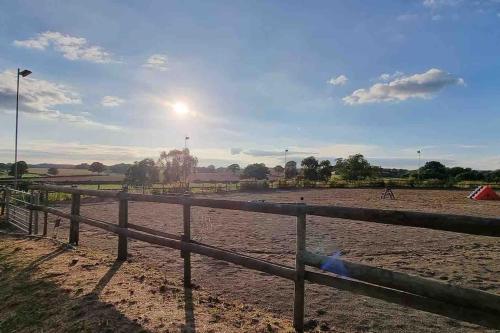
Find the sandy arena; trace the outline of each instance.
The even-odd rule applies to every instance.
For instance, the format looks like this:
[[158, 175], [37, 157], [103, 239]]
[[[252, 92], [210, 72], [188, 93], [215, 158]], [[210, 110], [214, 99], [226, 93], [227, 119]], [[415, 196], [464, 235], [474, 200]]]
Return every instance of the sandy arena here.
[[[354, 221], [307, 216], [307, 249], [324, 254], [340, 253], [342, 257], [350, 260], [422, 276], [500, 294], [500, 242], [496, 238]], [[344, 332], [484, 332], [489, 330], [474, 325], [321, 286], [306, 284], [306, 321], [313, 330]], [[192, 234], [194, 239], [201, 242], [287, 265], [293, 266], [295, 249], [295, 219], [291, 217], [236, 211], [228, 211], [193, 207], [192, 212]], [[460, 214], [490, 217], [500, 217], [500, 201], [474, 201], [466, 198], [468, 191], [422, 190], [394, 190], [397, 200], [381, 200], [379, 189], [312, 189], [314, 190], [208, 195], [204, 197], [244, 200], [265, 200], [271, 202], [298, 202], [302, 196], [305, 203]], [[292, 318], [293, 285], [290, 281], [197, 255], [193, 255], [193, 282], [203, 290], [222, 299], [237, 300], [256, 308]], [[131, 202], [129, 206], [129, 222], [168, 232], [180, 233], [182, 229], [182, 207], [173, 205]], [[182, 260], [178, 251], [131, 240], [128, 245], [132, 261], [139, 261], [153, 267], [160, 267], [171, 279], [182, 280]], [[117, 237], [102, 230], [83, 225], [80, 234], [80, 246], [102, 249], [114, 254], [117, 248]], [[115, 223], [118, 218], [118, 204], [114, 202], [87, 203], [83, 202], [81, 215]], [[59, 239], [67, 239], [67, 220], [57, 232]], [[58, 205], [67, 210], [69, 205]], [[53, 224], [48, 227], [52, 233]]]

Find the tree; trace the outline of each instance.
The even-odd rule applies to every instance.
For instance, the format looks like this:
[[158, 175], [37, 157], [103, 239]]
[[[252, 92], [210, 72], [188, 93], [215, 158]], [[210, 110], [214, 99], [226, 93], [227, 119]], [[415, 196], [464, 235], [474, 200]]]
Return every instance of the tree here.
[[373, 175], [373, 169], [369, 162], [366, 160], [362, 154], [356, 154], [350, 156], [346, 159], [341, 158], [337, 159], [333, 170], [344, 179], [349, 180], [358, 180], [363, 179], [369, 177]]
[[216, 171], [216, 169], [214, 165], [209, 165], [206, 167], [207, 171], [208, 172], [212, 173]]
[[232, 164], [230, 165], [226, 168], [234, 174], [240, 171], [241, 169], [239, 165], [240, 164]]
[[9, 173], [10, 176], [15, 176], [15, 170], [17, 164], [17, 178], [22, 178], [23, 174], [27, 173], [28, 171], [28, 166], [26, 162], [24, 161], [19, 161], [16, 163], [11, 165], [11, 167]]
[[[468, 170], [462, 167], [452, 167], [447, 170], [449, 177], [450, 177], [454, 178], [460, 174], [462, 174]], [[470, 168], [469, 170], [471, 170]]]
[[159, 178], [159, 170], [155, 163], [153, 159], [148, 158], [138, 162], [134, 162], [134, 164], [130, 166], [126, 173], [126, 183], [134, 185], [150, 185], [158, 182]]
[[297, 163], [294, 161], [288, 161], [285, 165], [285, 178], [287, 179], [296, 177], [298, 173], [297, 168]]
[[57, 168], [56, 167], [52, 167], [48, 169], [47, 173], [50, 175], [57, 175], [59, 172]]
[[4, 163], [0, 163], [0, 171], [5, 171], [9, 170], [9, 168], [8, 164]]
[[278, 174], [283, 174], [283, 173], [285, 169], [280, 165], [278, 165], [274, 167], [273, 170]]
[[318, 169], [318, 178], [321, 180], [326, 182], [327, 181], [331, 178], [331, 175], [333, 171], [333, 166], [332, 166], [330, 161], [328, 160], [324, 160], [320, 162]]
[[452, 177], [456, 181], [462, 181], [466, 180], [475, 181], [481, 181], [486, 179], [485, 174], [480, 171], [476, 170], [472, 170], [471, 168], [466, 168], [461, 170], [463, 171], [459, 173], [453, 177], [453, 175], [453, 174], [448, 171], [449, 177]]
[[311, 156], [307, 157], [302, 160], [301, 165], [302, 166], [304, 179], [311, 181], [315, 181], [318, 180], [318, 171], [319, 163], [318, 161], [315, 157]]
[[497, 170], [489, 172], [487, 176], [486, 177], [488, 181], [495, 182], [500, 182], [500, 169]]
[[124, 163], [120, 163], [111, 166], [108, 168], [110, 172], [120, 174], [126, 174], [127, 170], [130, 168], [131, 164]]
[[264, 163], [254, 163], [256, 164], [251, 164], [246, 167], [243, 171], [243, 176], [246, 178], [255, 178], [259, 180], [263, 179], [267, 179], [267, 175], [269, 174], [269, 170], [265, 165]]
[[94, 162], [89, 166], [88, 170], [95, 173], [96, 171], [99, 174], [103, 172], [105, 170], [105, 166], [102, 163], [98, 162]]
[[190, 150], [186, 148], [182, 150], [175, 149], [168, 152], [163, 151], [160, 155], [158, 162], [161, 167], [164, 168], [163, 175], [163, 182], [167, 183], [170, 182], [180, 181], [182, 180], [186, 182], [190, 174], [193, 173], [198, 163], [198, 159], [190, 154]]
[[420, 177], [423, 179], [431, 179], [446, 180], [448, 177], [448, 173], [446, 167], [441, 163], [437, 161], [428, 161], [424, 166], [419, 169], [420, 171]]

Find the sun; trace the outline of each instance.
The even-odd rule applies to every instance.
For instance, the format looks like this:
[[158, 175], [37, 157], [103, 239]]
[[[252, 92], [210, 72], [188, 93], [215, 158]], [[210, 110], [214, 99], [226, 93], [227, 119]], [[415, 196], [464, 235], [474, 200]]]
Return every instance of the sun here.
[[176, 114], [180, 116], [182, 116], [187, 114], [190, 112], [189, 108], [185, 103], [181, 102], [177, 102], [173, 105], [173, 109]]

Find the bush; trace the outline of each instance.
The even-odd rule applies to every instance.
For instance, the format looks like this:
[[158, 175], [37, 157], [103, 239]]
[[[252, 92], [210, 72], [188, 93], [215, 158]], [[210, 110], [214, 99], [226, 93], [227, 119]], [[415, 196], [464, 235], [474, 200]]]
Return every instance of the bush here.
[[335, 179], [331, 179], [328, 185], [332, 188], [345, 188], [347, 186], [347, 182], [343, 180]]
[[269, 185], [267, 181], [241, 181], [240, 184], [240, 189], [243, 190], [261, 190], [268, 189], [269, 187]]
[[445, 187], [445, 185], [447, 182], [446, 180], [436, 179], [429, 179], [422, 182], [420, 183], [425, 187]]

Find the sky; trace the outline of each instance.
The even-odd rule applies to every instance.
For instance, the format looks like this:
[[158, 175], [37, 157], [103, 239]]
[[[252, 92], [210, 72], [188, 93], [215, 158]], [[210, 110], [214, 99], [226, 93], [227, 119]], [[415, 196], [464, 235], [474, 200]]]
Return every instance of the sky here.
[[312, 155], [320, 159], [333, 159], [361, 153], [373, 164], [385, 167], [418, 168], [417, 150], [421, 150], [421, 161], [438, 160], [449, 166], [459, 165], [481, 169], [500, 169], [500, 0], [316, 1], [110, 1], [20, 1], [0, 0], [0, 161], [13, 162], [17, 68], [32, 70], [32, 74], [20, 80], [19, 159], [32, 163], [75, 163], [101, 161], [107, 164], [136, 161], [147, 157], [158, 158], [161, 151], [184, 147], [185, 141], [202, 165], [222, 166], [263, 162], [270, 166], [284, 163], [284, 150], [288, 149], [287, 160], [297, 160]]

